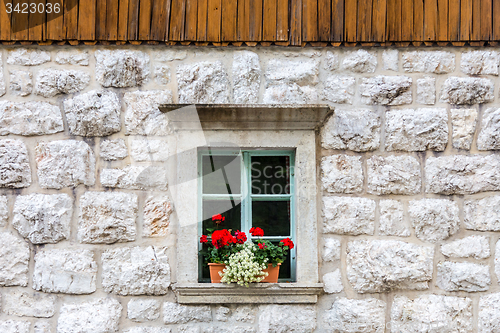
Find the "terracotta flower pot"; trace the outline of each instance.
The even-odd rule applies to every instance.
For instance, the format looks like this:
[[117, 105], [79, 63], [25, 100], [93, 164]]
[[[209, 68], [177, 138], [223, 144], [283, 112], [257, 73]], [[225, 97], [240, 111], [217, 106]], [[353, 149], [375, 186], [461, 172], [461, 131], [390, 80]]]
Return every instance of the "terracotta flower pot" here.
[[218, 274], [225, 268], [225, 264], [213, 263], [208, 263], [210, 272], [211, 283], [220, 283], [221, 281], [221, 276]]
[[[225, 264], [212, 263], [208, 263], [210, 271], [211, 284], [212, 283], [221, 283], [221, 276], [218, 274], [225, 268]], [[268, 276], [263, 280], [261, 282], [273, 283], [277, 283], [278, 282], [279, 270], [281, 263], [279, 263], [276, 267], [272, 267], [272, 264], [268, 264], [268, 268], [263, 271], [268, 273]]]

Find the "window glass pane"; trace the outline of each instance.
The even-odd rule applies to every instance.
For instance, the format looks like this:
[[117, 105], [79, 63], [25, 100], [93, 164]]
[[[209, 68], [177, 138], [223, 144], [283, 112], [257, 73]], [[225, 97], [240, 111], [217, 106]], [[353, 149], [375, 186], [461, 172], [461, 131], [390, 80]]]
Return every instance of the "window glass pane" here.
[[254, 156], [251, 158], [252, 194], [268, 194], [281, 195], [290, 193], [290, 156]]
[[261, 228], [264, 230], [265, 236], [286, 236], [290, 235], [290, 201], [254, 201], [252, 203], [252, 226]]
[[203, 194], [241, 194], [241, 156], [225, 156], [209, 155], [211, 156], [203, 155], [202, 160], [203, 188]]
[[217, 225], [213, 223], [212, 218], [213, 214], [214, 215], [220, 214], [226, 219], [218, 225], [218, 229], [231, 229], [234, 231], [241, 230], [241, 202], [239, 199], [233, 198], [233, 200], [228, 199], [226, 200], [203, 200], [203, 234], [208, 234], [207, 228], [212, 229], [217, 229]]

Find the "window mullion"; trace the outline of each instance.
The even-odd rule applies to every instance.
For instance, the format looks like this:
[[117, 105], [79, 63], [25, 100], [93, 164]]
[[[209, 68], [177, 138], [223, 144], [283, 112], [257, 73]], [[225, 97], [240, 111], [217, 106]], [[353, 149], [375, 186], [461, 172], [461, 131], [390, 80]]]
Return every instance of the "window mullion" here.
[[242, 201], [244, 206], [242, 210], [242, 228], [247, 234], [251, 226], [251, 212], [250, 191], [249, 184], [248, 179], [249, 181], [249, 175], [251, 175], [250, 166], [250, 156], [248, 152], [243, 152], [242, 165], [241, 184], [243, 199]]

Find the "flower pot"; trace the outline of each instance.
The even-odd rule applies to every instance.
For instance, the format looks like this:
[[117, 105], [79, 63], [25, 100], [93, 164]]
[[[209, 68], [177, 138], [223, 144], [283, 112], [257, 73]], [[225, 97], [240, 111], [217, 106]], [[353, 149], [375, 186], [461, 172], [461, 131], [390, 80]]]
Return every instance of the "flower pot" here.
[[211, 283], [220, 283], [221, 281], [221, 276], [218, 274], [225, 268], [225, 264], [213, 263], [208, 263], [210, 272]]
[[[220, 283], [221, 281], [221, 277], [219, 273], [220, 272], [222, 272], [225, 267], [225, 265], [224, 264], [212, 263], [208, 263], [210, 272], [211, 283]], [[263, 280], [261, 282], [273, 283], [277, 283], [278, 282], [279, 270], [281, 263], [279, 263], [276, 267], [272, 267], [272, 264], [268, 264], [268, 268], [263, 271], [268, 273], [268, 276]]]

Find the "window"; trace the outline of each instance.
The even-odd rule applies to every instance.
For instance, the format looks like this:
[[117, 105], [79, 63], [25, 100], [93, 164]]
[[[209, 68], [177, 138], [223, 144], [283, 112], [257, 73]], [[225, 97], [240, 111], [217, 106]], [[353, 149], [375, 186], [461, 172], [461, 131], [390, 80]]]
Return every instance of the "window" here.
[[[261, 227], [265, 232], [264, 238], [276, 243], [287, 237], [295, 241], [295, 189], [294, 168], [295, 154], [293, 150], [229, 150], [210, 148], [212, 149], [200, 149], [198, 155], [198, 172], [199, 222], [198, 235], [211, 233], [208, 229], [213, 228], [212, 216], [219, 213], [226, 218], [220, 228], [245, 231], [250, 238], [249, 229], [253, 227]], [[295, 281], [295, 249], [291, 249], [286, 261], [281, 265], [279, 281], [284, 282]], [[209, 282], [208, 268], [200, 256], [199, 282]]]

